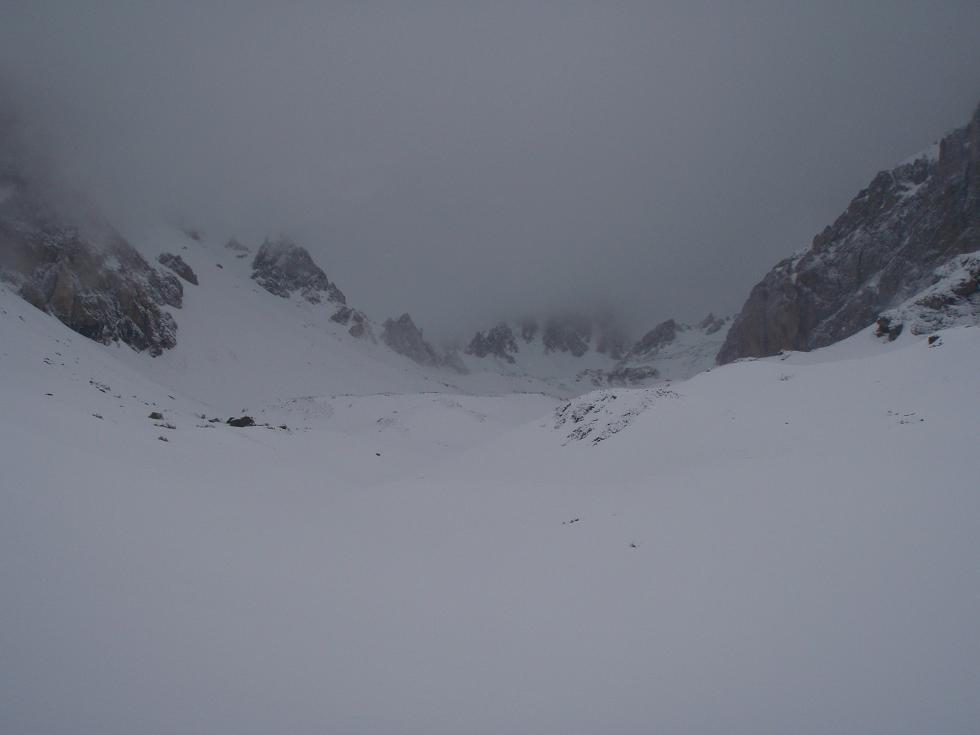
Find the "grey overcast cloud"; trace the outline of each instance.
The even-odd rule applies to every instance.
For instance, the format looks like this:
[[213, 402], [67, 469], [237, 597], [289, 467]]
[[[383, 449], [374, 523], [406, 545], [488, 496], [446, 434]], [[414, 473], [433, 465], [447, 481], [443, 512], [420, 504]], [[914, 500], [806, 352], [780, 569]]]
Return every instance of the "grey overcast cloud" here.
[[377, 319], [409, 310], [431, 335], [462, 334], [498, 316], [566, 309], [612, 307], [638, 330], [669, 316], [692, 320], [709, 311], [732, 313], [771, 264], [808, 243], [872, 177], [966, 121], [980, 96], [980, 4], [973, 2], [756, 3], [402, 2], [387, 3], [69, 2], [4, 0], [0, 32], [0, 80], [6, 125], [17, 129], [22, 152], [31, 150], [129, 232], [161, 219], [254, 241], [266, 234], [288, 233], [307, 247], [353, 302]]

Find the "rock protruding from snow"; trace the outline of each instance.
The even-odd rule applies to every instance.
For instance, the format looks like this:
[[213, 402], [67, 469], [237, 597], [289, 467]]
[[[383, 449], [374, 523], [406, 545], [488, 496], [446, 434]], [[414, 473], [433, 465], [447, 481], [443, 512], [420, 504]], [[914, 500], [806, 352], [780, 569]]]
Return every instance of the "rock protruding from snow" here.
[[192, 268], [178, 255], [164, 252], [160, 254], [157, 259], [159, 263], [172, 271], [186, 281], [194, 285], [199, 285], [198, 279]]
[[348, 306], [342, 306], [330, 317], [332, 321], [348, 327], [348, 332], [352, 337], [361, 338], [374, 339], [373, 331], [371, 327], [371, 322], [363, 312]]
[[424, 338], [422, 330], [417, 327], [409, 314], [404, 313], [397, 320], [389, 319], [384, 322], [382, 336], [382, 340], [389, 348], [421, 365], [428, 366], [438, 366], [441, 362], [437, 352]]
[[54, 316], [76, 332], [105, 344], [120, 341], [139, 351], [146, 350], [155, 356], [176, 345], [177, 326], [172, 316], [160, 307], [181, 307], [183, 289], [176, 275], [158, 272], [116, 231], [90, 214], [84, 222], [68, 221], [52, 208], [42, 195], [24, 180], [12, 174], [0, 174], [0, 186], [9, 193], [0, 204], [0, 275], [17, 288], [21, 296], [36, 307]]
[[645, 390], [621, 391], [600, 390], [579, 397], [556, 409], [554, 428], [565, 435], [564, 446], [570, 442], [587, 440], [594, 446], [629, 427], [636, 417], [647, 410], [659, 400], [676, 399], [680, 396], [665, 386]]
[[645, 357], [653, 353], [676, 339], [678, 328], [677, 322], [673, 319], [669, 319], [660, 323], [642, 337], [630, 351], [630, 357]]
[[880, 315], [877, 321], [877, 335], [894, 340], [907, 328], [911, 334], [922, 335], [950, 327], [980, 324], [980, 251], [957, 257], [935, 271], [935, 283], [901, 305]]
[[252, 278], [261, 286], [272, 294], [288, 299], [293, 293], [299, 291], [302, 297], [311, 304], [320, 304], [324, 298], [328, 301], [342, 305], [346, 304], [346, 297], [327, 277], [323, 270], [315, 263], [307, 250], [285, 237], [274, 240], [265, 240], [254, 258]]
[[711, 312], [697, 325], [700, 329], [704, 330], [706, 334], [714, 334], [720, 330], [726, 325], [727, 321], [726, 319], [716, 317], [713, 312]]
[[485, 333], [477, 332], [465, 350], [465, 354], [481, 358], [492, 356], [511, 364], [515, 363], [514, 355], [519, 351], [512, 329], [504, 322], [500, 322]]
[[424, 338], [422, 330], [416, 326], [410, 315], [406, 313], [400, 316], [397, 320], [389, 319], [384, 322], [381, 339], [389, 348], [419, 364], [428, 367], [444, 367], [463, 373], [469, 372], [457, 353], [451, 352], [447, 354], [441, 354], [428, 342]]
[[940, 143], [938, 157], [920, 156], [887, 172], [880, 172], [866, 189], [861, 191], [841, 216], [814, 239], [809, 249], [777, 264], [752, 291], [716, 359], [722, 364], [743, 357], [772, 355], [784, 350], [809, 350], [834, 343], [871, 324], [883, 312], [893, 308], [932, 284], [934, 270], [956, 256], [975, 250], [980, 239], [980, 105], [968, 125], [947, 135]]
[[589, 376], [594, 385], [631, 386], [662, 379], [682, 380], [711, 368], [715, 363], [714, 358], [725, 337], [731, 320], [710, 315], [696, 325], [681, 324], [672, 318], [661, 322], [639, 339], [636, 343], [613, 368], [599, 375]]

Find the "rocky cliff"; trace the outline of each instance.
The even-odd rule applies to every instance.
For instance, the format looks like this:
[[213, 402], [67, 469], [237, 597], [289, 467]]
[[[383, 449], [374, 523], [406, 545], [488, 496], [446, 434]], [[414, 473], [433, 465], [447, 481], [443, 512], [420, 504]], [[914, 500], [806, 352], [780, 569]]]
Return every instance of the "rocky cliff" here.
[[0, 277], [12, 285], [26, 301], [56, 317], [72, 329], [87, 337], [105, 344], [118, 341], [155, 356], [176, 345], [177, 322], [162, 307], [181, 307], [183, 288], [176, 275], [158, 272], [118, 233], [90, 213], [68, 217], [52, 204], [36, 186], [11, 171], [0, 172]]
[[814, 238], [810, 248], [777, 264], [751, 292], [716, 359], [721, 364], [743, 357], [772, 355], [784, 349], [809, 350], [834, 343], [875, 322], [878, 317], [933, 284], [936, 270], [956, 256], [980, 249], [980, 105], [968, 124], [944, 137], [939, 144], [890, 171], [878, 173], [868, 187], [857, 194], [841, 217]]

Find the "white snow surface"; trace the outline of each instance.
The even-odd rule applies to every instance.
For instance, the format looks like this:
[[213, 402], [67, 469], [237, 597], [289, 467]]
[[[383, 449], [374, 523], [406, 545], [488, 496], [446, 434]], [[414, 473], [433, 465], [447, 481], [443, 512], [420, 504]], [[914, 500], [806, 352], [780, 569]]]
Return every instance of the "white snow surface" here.
[[[867, 330], [825, 350], [738, 362], [669, 386], [597, 391], [564, 403], [543, 395], [444, 385], [392, 354], [354, 348], [314, 311], [244, 285], [232, 253], [217, 270], [209, 255], [178, 251], [198, 271], [201, 287], [185, 286], [188, 319], [177, 309], [179, 348], [159, 359], [89, 342], [0, 287], [0, 727], [4, 734], [493, 733], [862, 733], [977, 733], [980, 692], [980, 328], [949, 328], [934, 345], [908, 334], [884, 345]], [[203, 420], [243, 409], [272, 426], [237, 429]], [[244, 291], [233, 311], [206, 288]], [[329, 350], [312, 337], [330, 332]]]
[[152, 264], [162, 251], [179, 254], [198, 275], [200, 286], [184, 283], [184, 307], [170, 310], [178, 324], [177, 347], [152, 360], [127, 348], [120, 348], [120, 358], [135, 369], [215, 408], [227, 406], [236, 410], [300, 396], [334, 393], [369, 394], [384, 392], [441, 392], [472, 393], [555, 392], [549, 382], [526, 376], [509, 376], [489, 372], [467, 376], [452, 371], [423, 368], [374, 340], [351, 338], [346, 327], [329, 320], [338, 307], [334, 303], [310, 304], [297, 294], [287, 300], [269, 293], [251, 279], [253, 253], [241, 254], [224, 246], [227, 239], [202, 237], [197, 242], [168, 227], [130, 235], [130, 240]]

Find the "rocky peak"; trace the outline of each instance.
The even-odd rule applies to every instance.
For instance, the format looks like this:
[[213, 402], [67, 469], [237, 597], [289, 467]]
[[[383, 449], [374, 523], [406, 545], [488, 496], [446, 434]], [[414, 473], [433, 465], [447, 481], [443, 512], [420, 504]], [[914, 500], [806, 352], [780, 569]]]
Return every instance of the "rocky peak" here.
[[742, 357], [771, 355], [783, 350], [811, 350], [843, 339], [873, 323], [882, 312], [891, 309], [933, 283], [935, 270], [954, 257], [975, 250], [980, 238], [980, 105], [968, 125], [945, 136], [938, 147], [888, 171], [879, 173], [852, 201], [840, 218], [815, 237], [809, 249], [780, 262], [753, 288], [716, 359], [721, 364]]
[[684, 329], [673, 319], [667, 319], [657, 325], [643, 336], [634, 346], [629, 353], [631, 357], [651, 354], [661, 348], [675, 340], [679, 329]]
[[343, 305], [347, 303], [345, 296], [334, 284], [329, 281], [324, 271], [318, 267], [306, 249], [287, 238], [282, 237], [276, 240], [265, 240], [254, 258], [252, 278], [266, 290], [275, 295], [288, 299], [293, 292], [299, 291], [302, 297], [311, 304], [320, 304], [324, 294], [328, 301]]
[[588, 351], [592, 335], [592, 325], [591, 320], [580, 315], [568, 315], [560, 317], [552, 317], [546, 322], [542, 336], [545, 352], [567, 352], [576, 357], [580, 357]]
[[465, 374], [468, 370], [456, 352], [441, 354], [429, 343], [425, 340], [421, 329], [417, 327], [409, 314], [404, 313], [397, 320], [389, 319], [384, 322], [381, 339], [392, 350], [407, 357], [420, 365], [431, 367], [445, 367]]
[[725, 324], [726, 320], [715, 316], [712, 311], [697, 325], [700, 329], [704, 330], [706, 334], [713, 334], [719, 331]]
[[518, 353], [518, 348], [513, 331], [505, 322], [500, 322], [485, 333], [477, 332], [465, 350], [466, 354], [482, 358], [491, 355], [512, 364], [516, 361], [512, 355]]
[[441, 364], [440, 357], [434, 348], [424, 339], [422, 330], [417, 327], [409, 314], [404, 313], [397, 320], [389, 319], [384, 322], [381, 340], [390, 348], [419, 364], [427, 366], [437, 366]]

